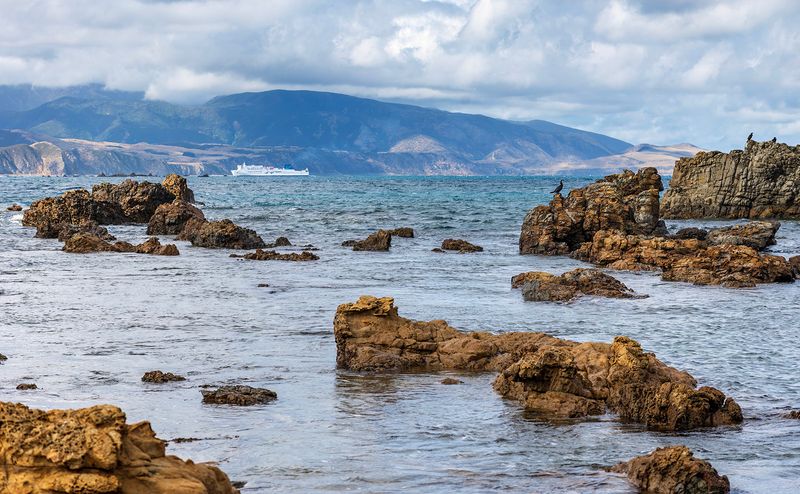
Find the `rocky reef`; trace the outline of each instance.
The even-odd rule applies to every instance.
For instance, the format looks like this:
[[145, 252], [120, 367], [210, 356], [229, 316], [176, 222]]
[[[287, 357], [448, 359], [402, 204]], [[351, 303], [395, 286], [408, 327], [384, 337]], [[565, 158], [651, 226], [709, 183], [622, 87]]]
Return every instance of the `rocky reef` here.
[[186, 222], [184, 228], [176, 239], [190, 241], [193, 246], [212, 248], [245, 249], [255, 249], [264, 247], [266, 242], [253, 230], [239, 226], [228, 219], [216, 221], [207, 221], [195, 218]]
[[313, 253], [308, 251], [304, 251], [301, 253], [291, 252], [293, 253], [279, 253], [273, 250], [267, 250], [257, 249], [255, 252], [249, 253], [243, 255], [231, 254], [230, 257], [237, 258], [241, 258], [249, 260], [267, 260], [290, 261], [298, 262], [319, 260], [319, 257]]
[[213, 390], [200, 390], [203, 397], [203, 403], [210, 404], [220, 404], [242, 406], [249, 406], [267, 403], [276, 399], [278, 394], [268, 389], [254, 387], [243, 385], [233, 385], [229, 386], [223, 386]]
[[20, 404], [0, 402], [0, 451], [3, 467], [0, 471], [0, 491], [18, 494], [174, 494], [179, 493], [218, 494], [238, 494], [223, 471], [213, 465], [193, 463], [165, 453], [165, 442], [157, 438], [148, 421], [127, 425], [125, 414], [116, 406], [102, 405], [76, 410], [53, 410], [48, 412], [32, 409]]
[[659, 448], [647, 455], [637, 457], [614, 466], [610, 470], [614, 472], [626, 474], [630, 482], [642, 492], [656, 494], [726, 494], [730, 492], [730, 485], [726, 476], [720, 476], [708, 461], [700, 459], [694, 457], [692, 452], [686, 446], [673, 446], [664, 448]]
[[543, 272], [525, 272], [512, 277], [512, 288], [521, 288], [524, 300], [531, 301], [569, 302], [583, 295], [613, 298], [642, 298], [647, 296], [638, 295], [624, 284], [615, 278], [597, 269], [580, 268], [558, 275]]
[[400, 227], [388, 231], [393, 236], [404, 238], [414, 238], [415, 234], [413, 229], [409, 227]]
[[502, 396], [521, 402], [527, 410], [552, 418], [579, 418], [613, 411], [623, 420], [641, 423], [653, 428], [665, 430], [685, 430], [703, 427], [741, 423], [742, 415], [739, 406], [722, 392], [710, 387], [696, 388], [694, 377], [661, 363], [652, 353], [645, 353], [638, 343], [626, 337], [616, 337], [612, 343], [580, 343], [556, 338], [543, 333], [524, 332], [493, 334], [484, 332], [466, 333], [457, 330], [441, 320], [421, 322], [400, 317], [392, 299], [363, 296], [356, 302], [339, 305], [334, 321], [334, 333], [337, 350], [337, 366], [356, 371], [472, 370], [500, 372], [493, 386]]
[[164, 372], [159, 370], [155, 370], [153, 371], [149, 371], [144, 374], [141, 379], [142, 382], [146, 382], [160, 384], [170, 382], [186, 381], [185, 377], [168, 372]]
[[162, 245], [156, 237], [152, 237], [141, 244], [135, 245], [125, 242], [120, 242], [110, 243], [102, 238], [90, 233], [77, 233], [66, 240], [62, 250], [66, 252], [74, 253], [112, 252], [145, 254], [171, 256], [180, 255], [177, 247], [173, 244]]
[[800, 147], [771, 141], [761, 142], [749, 140], [743, 150], [734, 150], [727, 153], [717, 152], [701, 152], [693, 157], [679, 159], [675, 165], [669, 188], [664, 195], [661, 210], [662, 217], [674, 219], [683, 218], [800, 218], [800, 190], [797, 185], [800, 181]]
[[368, 236], [366, 239], [358, 241], [357, 240], [344, 242], [342, 246], [351, 246], [353, 251], [386, 251], [390, 250], [392, 234], [386, 230], [378, 230], [378, 231]]
[[468, 253], [481, 252], [483, 251], [483, 247], [476, 245], [462, 239], [446, 239], [442, 241], [441, 250], [446, 251], [456, 251], [460, 253]]

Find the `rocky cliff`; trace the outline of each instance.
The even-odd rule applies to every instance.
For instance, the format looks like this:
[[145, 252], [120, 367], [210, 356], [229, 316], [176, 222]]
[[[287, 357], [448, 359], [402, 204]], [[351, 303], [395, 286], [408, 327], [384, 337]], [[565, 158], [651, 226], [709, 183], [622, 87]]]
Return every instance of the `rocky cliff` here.
[[728, 153], [716, 152], [702, 152], [693, 157], [680, 159], [676, 163], [670, 185], [663, 197], [661, 215], [666, 218], [800, 218], [800, 147], [771, 141], [761, 142], [749, 140], [744, 150], [734, 150]]

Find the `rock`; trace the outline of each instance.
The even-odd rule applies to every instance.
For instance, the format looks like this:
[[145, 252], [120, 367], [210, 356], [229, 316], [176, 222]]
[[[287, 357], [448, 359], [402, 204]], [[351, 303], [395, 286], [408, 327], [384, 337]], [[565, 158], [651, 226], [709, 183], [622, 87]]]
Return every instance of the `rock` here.
[[585, 187], [571, 190], [566, 199], [558, 193], [548, 205], [537, 206], [526, 215], [522, 225], [519, 246], [520, 254], [564, 255], [578, 248], [582, 243], [591, 241], [595, 233], [602, 230], [617, 230], [630, 234], [644, 234], [663, 233], [664, 227], [659, 218], [659, 191], [664, 189], [656, 168], [647, 167], [635, 173], [627, 170], [617, 175], [611, 175]]
[[127, 242], [119, 242], [111, 243], [95, 235], [88, 233], [79, 233], [66, 240], [65, 244], [62, 250], [66, 252], [73, 253], [114, 252], [122, 252], [170, 256], [179, 255], [177, 247], [173, 244], [161, 245], [157, 238], [152, 237], [143, 243], [138, 245], [134, 245]]
[[517, 275], [512, 278], [512, 288], [522, 287], [523, 298], [528, 301], [543, 301], [568, 302], [582, 295], [597, 296], [612, 298], [642, 298], [621, 282], [598, 269], [590, 269], [578, 268], [558, 276], [543, 272], [528, 272]]
[[267, 283], [259, 283], [257, 286], [257, 287], [262, 288], [270, 287], [271, 286]]
[[432, 249], [431, 252], [438, 253], [446, 253], [446, 251], [442, 249], [437, 247]]
[[176, 494], [180, 493], [227, 494], [239, 493], [221, 470], [211, 464], [198, 464], [165, 454], [165, 443], [156, 437], [148, 422], [127, 425], [125, 415], [119, 408], [109, 405], [101, 405], [75, 410], [54, 410], [46, 412], [29, 408], [21, 404], [0, 402], [0, 450], [4, 467], [0, 475], [0, 482], [5, 492], [20, 494]]
[[0, 362], [5, 361], [9, 358], [3, 354], [0, 354]]
[[389, 231], [390, 235], [399, 237], [404, 238], [414, 238], [414, 230], [409, 227], [401, 227]]
[[726, 494], [730, 492], [730, 485], [726, 476], [720, 476], [708, 461], [702, 460], [694, 457], [692, 452], [686, 446], [674, 446], [663, 448], [659, 448], [647, 455], [637, 457], [612, 467], [610, 471], [626, 474], [630, 482], [642, 492], [657, 494]]
[[790, 266], [791, 266], [793, 271], [794, 277], [800, 279], [800, 255], [797, 256], [789, 257], [788, 262]]
[[701, 152], [692, 157], [679, 159], [675, 165], [669, 188], [664, 195], [661, 212], [665, 218], [800, 218], [800, 198], [796, 187], [800, 180], [800, 146], [789, 146], [783, 143], [759, 142], [750, 140], [744, 150], [734, 150], [728, 153], [717, 152]]
[[18, 212], [22, 211], [23, 207], [15, 203], [7, 207], [7, 211]]
[[63, 223], [59, 225], [57, 237], [59, 241], [65, 242], [68, 239], [80, 233], [84, 233], [93, 235], [107, 241], [112, 241], [117, 239], [112, 235], [111, 235], [105, 227], [98, 225], [94, 220], [88, 220], [76, 225]]
[[446, 239], [442, 242], [441, 249], [447, 251], [447, 250], [456, 251], [460, 253], [465, 253], [482, 252], [483, 248], [480, 246], [472, 244], [464, 240], [460, 239]]
[[33, 202], [23, 215], [22, 225], [37, 227], [37, 237], [44, 238], [57, 238], [63, 224], [79, 225], [90, 222], [95, 222], [99, 224], [121, 224], [128, 221], [120, 205], [115, 203], [95, 200], [88, 191], [82, 189], [68, 191], [58, 197], [50, 197]]
[[458, 379], [448, 377], [441, 380], [441, 384], [448, 385], [454, 385], [463, 384], [463, 381], [462, 381]]
[[346, 240], [341, 243], [341, 246], [346, 247], [353, 247], [358, 241], [359, 240], [354, 240], [350, 239], [352, 240]]
[[165, 177], [162, 183], [165, 189], [173, 195], [176, 200], [178, 200], [190, 203], [194, 203], [195, 199], [193, 191], [188, 186], [186, 178], [183, 177], [176, 174], [170, 174]]
[[16, 386], [17, 391], [18, 390], [34, 390], [38, 389], [36, 384], [34, 383], [21, 383]]
[[262, 238], [253, 230], [238, 226], [228, 219], [217, 221], [203, 221], [196, 219], [190, 219], [186, 224], [183, 230], [177, 238], [181, 240], [189, 240], [194, 246], [210, 248], [249, 249], [263, 248], [265, 244]]
[[580, 343], [560, 339], [541, 333], [524, 332], [493, 334], [483, 332], [462, 333], [441, 320], [419, 322], [399, 317], [392, 299], [363, 296], [357, 302], [340, 305], [335, 316], [334, 325], [338, 367], [356, 371], [416, 371], [459, 370], [500, 372], [494, 383], [495, 390], [505, 397], [521, 402], [527, 410], [549, 417], [583, 417], [611, 412], [618, 414], [621, 419], [641, 423], [653, 428], [667, 430], [686, 430], [702, 427], [741, 423], [741, 410], [735, 401], [716, 389], [708, 387], [696, 388], [696, 381], [690, 375], [667, 366], [650, 353], [645, 353], [637, 342], [625, 337], [616, 337], [612, 343]]
[[776, 244], [775, 235], [780, 227], [780, 223], [776, 222], [762, 221], [752, 221], [747, 223], [733, 226], [711, 229], [708, 233], [706, 239], [710, 244], [715, 245], [727, 244], [730, 245], [744, 245], [757, 250], [763, 250], [768, 246]]
[[800, 410], [793, 410], [784, 416], [787, 418], [792, 419], [796, 419], [800, 420]]
[[235, 385], [231, 386], [223, 386], [215, 390], [201, 390], [203, 397], [203, 403], [212, 404], [222, 404], [244, 406], [266, 403], [271, 401], [277, 398], [277, 394], [269, 389], [252, 387], [244, 385]]
[[165, 373], [159, 370], [155, 370], [153, 371], [149, 371], [144, 374], [141, 379], [142, 382], [156, 383], [159, 384], [169, 382], [186, 381], [185, 377], [168, 372]]
[[[91, 197], [95, 201], [119, 204], [127, 222], [136, 223], [147, 223], [160, 205], [172, 202], [176, 197], [162, 185], [145, 181], [139, 182], [129, 179], [117, 184], [104, 183], [93, 185]], [[100, 224], [105, 224], [95, 218]]]
[[292, 246], [292, 244], [287, 237], [278, 237], [274, 243], [272, 245], [275, 247], [281, 247]]
[[691, 227], [687, 227], [679, 230], [673, 235], [669, 238], [678, 239], [690, 239], [705, 240], [708, 234], [707, 230], [701, 228]]
[[279, 253], [273, 250], [266, 251], [258, 248], [255, 252], [243, 255], [231, 254], [230, 257], [237, 258], [242, 258], [250, 260], [268, 260], [291, 261], [312, 261], [317, 260], [320, 258], [311, 252], [305, 251], [299, 254], [295, 252], [289, 253]]
[[175, 201], [158, 206], [148, 222], [147, 235], [177, 235], [181, 233], [189, 220], [195, 219], [202, 222], [205, 221], [205, 217], [201, 210], [185, 200], [177, 199]]
[[353, 251], [389, 251], [391, 244], [391, 234], [385, 230], [378, 230], [378, 231], [370, 235], [366, 239], [359, 241], [354, 241], [352, 244]]

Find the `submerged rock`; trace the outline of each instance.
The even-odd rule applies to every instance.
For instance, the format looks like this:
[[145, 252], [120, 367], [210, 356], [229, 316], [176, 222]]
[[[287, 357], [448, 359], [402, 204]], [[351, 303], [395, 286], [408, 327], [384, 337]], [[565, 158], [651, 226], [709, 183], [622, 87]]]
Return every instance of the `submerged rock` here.
[[647, 455], [637, 457], [612, 467], [610, 471], [626, 474], [630, 482], [642, 492], [657, 494], [726, 494], [730, 492], [730, 485], [726, 476], [720, 476], [708, 461], [700, 459], [694, 457], [692, 452], [686, 446], [674, 446], [663, 448], [659, 448]]
[[250, 260], [268, 260], [291, 261], [312, 261], [320, 259], [319, 257], [311, 252], [307, 251], [300, 253], [293, 252], [291, 253], [279, 253], [273, 250], [267, 250], [257, 249], [255, 252], [242, 255], [232, 254], [229, 257], [238, 258], [242, 258]]
[[193, 246], [212, 248], [247, 249], [263, 248], [265, 244], [262, 238], [253, 230], [236, 225], [231, 220], [227, 219], [216, 221], [205, 221], [197, 219], [190, 219], [178, 237], [179, 240], [189, 240]]
[[521, 402], [527, 410], [549, 417], [566, 417], [577, 418], [614, 412], [622, 419], [641, 423], [653, 428], [668, 430], [683, 430], [742, 422], [741, 410], [734, 400], [718, 390], [708, 387], [696, 388], [696, 381], [688, 374], [667, 366], [650, 353], [645, 353], [637, 342], [625, 337], [616, 337], [612, 343], [580, 343], [560, 339], [541, 333], [524, 332], [493, 334], [483, 332], [463, 333], [451, 327], [443, 320], [420, 322], [399, 317], [392, 299], [363, 296], [357, 302], [340, 305], [335, 316], [334, 327], [338, 367], [358, 371], [464, 370], [501, 372], [494, 382], [494, 389], [505, 397]]
[[15, 203], [7, 207], [7, 211], [18, 212], [22, 211], [23, 207], [18, 204]]
[[537, 206], [526, 215], [522, 225], [519, 243], [520, 254], [565, 255], [579, 247], [581, 243], [591, 241], [595, 233], [602, 230], [616, 230], [631, 234], [651, 234], [666, 231], [659, 217], [659, 191], [664, 189], [657, 169], [648, 167], [634, 173], [628, 170], [616, 175], [611, 175], [585, 187], [571, 190], [566, 198], [557, 193], [549, 205]]
[[389, 251], [391, 244], [391, 233], [385, 230], [378, 230], [378, 231], [370, 235], [366, 239], [359, 241], [347, 241], [342, 244], [344, 246], [352, 246], [353, 251]]
[[679, 159], [675, 165], [669, 188], [664, 195], [661, 212], [665, 218], [800, 218], [800, 196], [796, 185], [800, 182], [800, 147], [774, 142], [759, 142], [750, 140], [744, 150], [736, 150], [726, 153], [716, 151], [698, 153], [693, 157]]
[[97, 236], [90, 233], [79, 233], [66, 240], [65, 244], [62, 250], [66, 252], [73, 253], [114, 252], [121, 252], [172, 256], [180, 254], [177, 248], [174, 244], [161, 245], [157, 238], [152, 237], [143, 243], [138, 245], [134, 245], [127, 242], [119, 242], [111, 243]]
[[201, 210], [185, 200], [177, 199], [173, 202], [160, 205], [155, 211], [148, 222], [147, 235], [177, 235], [181, 233], [188, 222], [193, 219], [201, 221], [205, 221], [205, 217]]
[[103, 405], [74, 410], [53, 410], [48, 412], [32, 409], [20, 404], [0, 402], [0, 450], [4, 466], [0, 479], [4, 492], [19, 494], [170, 494], [181, 493], [234, 494], [238, 493], [225, 474], [216, 466], [188, 461], [165, 454], [165, 443], [156, 437], [149, 423], [126, 424], [125, 414], [118, 407]]
[[414, 238], [414, 230], [409, 227], [401, 227], [397, 228], [388, 231], [393, 236], [404, 238]]
[[467, 253], [482, 252], [484, 248], [461, 239], [446, 239], [442, 241], [441, 249], [444, 250], [457, 251], [460, 253]]
[[454, 385], [463, 384], [463, 381], [460, 380], [455, 378], [448, 377], [441, 380], [441, 384], [448, 385]]
[[153, 371], [149, 371], [144, 374], [141, 379], [142, 382], [156, 383], [159, 384], [168, 382], [172, 382], [185, 381], [185, 377], [168, 372], [163, 372], [159, 370], [155, 370]]
[[512, 277], [512, 288], [522, 288], [523, 298], [528, 301], [544, 301], [567, 302], [583, 295], [607, 297], [612, 298], [640, 298], [647, 297], [639, 295], [615, 278], [597, 269], [590, 269], [578, 268], [558, 276], [543, 272], [526, 272]]
[[203, 397], [203, 403], [212, 404], [222, 404], [242, 406], [248, 406], [258, 404], [267, 403], [276, 399], [278, 394], [268, 389], [252, 387], [244, 385], [234, 385], [232, 386], [223, 386], [215, 390], [201, 390]]
[[193, 191], [188, 186], [186, 178], [175, 174], [168, 174], [165, 178], [162, 184], [166, 190], [172, 194], [176, 200], [184, 201], [190, 203], [195, 203], [195, 197]]
[[18, 390], [34, 390], [38, 389], [37, 385], [34, 383], [21, 383], [16, 386], [17, 391]]

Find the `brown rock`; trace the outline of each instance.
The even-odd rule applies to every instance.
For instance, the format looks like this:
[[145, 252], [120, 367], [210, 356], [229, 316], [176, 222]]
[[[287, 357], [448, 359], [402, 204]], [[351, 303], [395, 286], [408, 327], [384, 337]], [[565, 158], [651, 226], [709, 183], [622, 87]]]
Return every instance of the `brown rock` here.
[[170, 382], [185, 381], [185, 377], [168, 372], [165, 373], [159, 370], [155, 370], [153, 371], [149, 371], [144, 374], [141, 379], [142, 382], [156, 383], [159, 384]]
[[799, 419], [800, 421], [800, 410], [793, 410], [784, 416], [787, 418], [792, 419]]
[[277, 398], [277, 394], [269, 389], [252, 387], [244, 385], [235, 385], [233, 386], [223, 386], [215, 390], [201, 390], [203, 397], [203, 403], [212, 404], [222, 404], [242, 406], [247, 406], [265, 403], [272, 401]]
[[174, 196], [174, 199], [190, 203], [194, 203], [195, 199], [193, 191], [188, 186], [186, 178], [183, 177], [176, 174], [168, 174], [162, 182], [163, 187]]
[[690, 239], [705, 240], [708, 234], [707, 230], [700, 228], [693, 227], [689, 227], [678, 230], [671, 238], [678, 239]]
[[229, 257], [242, 258], [250, 260], [268, 260], [291, 261], [312, 261], [317, 260], [320, 258], [311, 252], [307, 251], [300, 253], [293, 252], [291, 253], [279, 253], [273, 250], [266, 251], [258, 248], [255, 252], [242, 255], [232, 254]]
[[447, 251], [447, 250], [456, 251], [460, 253], [465, 253], [482, 252], [484, 248], [461, 239], [446, 239], [442, 242], [441, 249]]
[[521, 287], [524, 299], [528, 301], [545, 301], [568, 302], [582, 295], [597, 296], [613, 298], [642, 298], [617, 279], [597, 269], [590, 269], [578, 268], [558, 276], [542, 272], [526, 272], [512, 277], [512, 289]]
[[119, 204], [95, 200], [88, 191], [81, 189], [68, 191], [58, 197], [47, 198], [36, 201], [24, 212], [22, 224], [26, 226], [32, 226], [37, 228], [37, 237], [44, 238], [57, 238], [63, 225], [78, 225], [93, 222], [100, 224], [121, 224], [128, 221]]
[[143, 243], [138, 245], [134, 245], [127, 242], [119, 242], [111, 243], [97, 236], [90, 233], [79, 233], [66, 240], [65, 244], [62, 250], [66, 252], [75, 253], [110, 252], [123, 252], [171, 256], [180, 254], [177, 248], [174, 244], [161, 245], [157, 238], [152, 237]]
[[341, 243], [341, 246], [346, 247], [353, 247], [358, 241], [359, 240], [355, 240], [351, 239], [352, 240], [346, 240]]
[[148, 422], [127, 425], [124, 413], [116, 406], [102, 405], [76, 410], [55, 410], [48, 412], [31, 409], [21, 404], [0, 402], [0, 453], [3, 465], [0, 482], [5, 492], [20, 494], [187, 494], [192, 493], [215, 494], [233, 494], [238, 493], [224, 473], [216, 467], [208, 464], [198, 464], [165, 454], [165, 443], [156, 437]]
[[665, 218], [800, 218], [800, 198], [797, 191], [797, 185], [800, 181], [800, 146], [791, 146], [781, 143], [749, 141], [744, 151], [734, 150], [728, 153], [714, 152], [701, 152], [690, 158], [681, 158], [676, 162], [669, 188], [664, 195], [661, 212]]
[[716, 245], [744, 245], [757, 250], [762, 250], [771, 245], [776, 244], [775, 235], [780, 227], [780, 222], [760, 221], [752, 221], [747, 223], [733, 226], [711, 229], [708, 233], [706, 239], [709, 244]]
[[58, 240], [64, 242], [71, 237], [79, 233], [87, 233], [98, 237], [109, 242], [115, 240], [114, 236], [110, 234], [106, 228], [99, 225], [94, 220], [87, 220], [77, 225], [73, 224], [61, 224], [57, 236]]
[[414, 230], [409, 227], [401, 227], [389, 231], [390, 235], [404, 238], [414, 238]]
[[34, 390], [38, 389], [37, 385], [34, 383], [21, 383], [16, 386], [17, 391], [18, 390]]
[[285, 247], [292, 246], [292, 244], [287, 237], [280, 236], [282, 237], [278, 237], [272, 245], [274, 247]]
[[[126, 222], [137, 223], [147, 223], [160, 205], [172, 202], [176, 197], [162, 185], [150, 183], [146, 181], [142, 182], [127, 179], [118, 184], [102, 183], [93, 186], [91, 196], [94, 201], [105, 202], [119, 205], [125, 217]], [[91, 218], [97, 220], [101, 224], [106, 224], [96, 218]]]
[[187, 201], [176, 199], [175, 201], [158, 206], [148, 223], [147, 235], [177, 235], [181, 233], [189, 220], [193, 219], [205, 221], [205, 217], [202, 211]]
[[656, 168], [643, 168], [635, 174], [628, 170], [616, 175], [611, 175], [585, 187], [571, 190], [566, 199], [558, 193], [548, 205], [538, 206], [529, 212], [523, 222], [519, 243], [520, 254], [564, 255], [576, 249], [584, 242], [591, 241], [595, 233], [601, 230], [617, 230], [632, 234], [651, 234], [663, 230], [663, 223], [659, 219], [659, 191], [664, 189]]
[[9, 358], [3, 354], [0, 354], [0, 362], [5, 361]]
[[686, 446], [673, 446], [664, 448], [659, 448], [647, 455], [637, 457], [612, 467], [611, 471], [626, 474], [630, 482], [642, 492], [657, 494], [726, 494], [730, 492], [730, 485], [726, 476], [720, 476], [709, 462], [694, 457], [692, 452]]
[[789, 257], [788, 262], [792, 268], [795, 279], [796, 278], [800, 279], [800, 255], [797, 256]]
[[448, 385], [454, 385], [463, 384], [463, 381], [454, 378], [448, 377], [441, 380], [441, 384]]
[[437, 247], [432, 249], [431, 252], [438, 253], [446, 253], [446, 251], [442, 249]]
[[388, 251], [391, 245], [391, 234], [385, 230], [378, 230], [378, 231], [370, 235], [365, 239], [360, 241], [356, 241], [352, 243], [352, 247], [353, 251]]
[[364, 296], [354, 303], [339, 305], [334, 322], [334, 333], [337, 349], [337, 366], [356, 371], [462, 370], [501, 372], [493, 386], [502, 396], [522, 402], [526, 409], [551, 417], [583, 417], [611, 411], [617, 413], [622, 419], [638, 422], [657, 429], [681, 430], [742, 422], [741, 410], [733, 400], [714, 388], [695, 388], [696, 382], [690, 375], [667, 366], [648, 353], [643, 352], [638, 343], [625, 337], [617, 337], [612, 344], [571, 342], [540, 333], [523, 332], [494, 335], [489, 333], [463, 333], [451, 327], [444, 321], [418, 322], [399, 317], [391, 299]]
[[238, 226], [228, 219], [217, 221], [204, 221], [197, 219], [190, 219], [178, 237], [179, 240], [189, 240], [194, 246], [210, 248], [249, 249], [263, 248], [265, 244], [262, 238], [253, 230]]
[[23, 207], [15, 203], [7, 207], [7, 211], [17, 212], [22, 211]]

